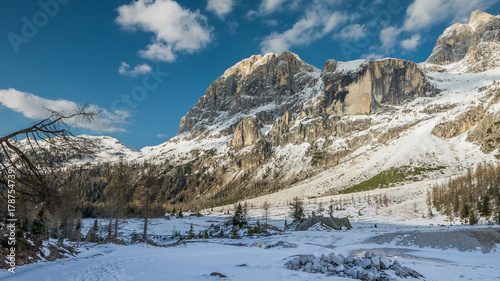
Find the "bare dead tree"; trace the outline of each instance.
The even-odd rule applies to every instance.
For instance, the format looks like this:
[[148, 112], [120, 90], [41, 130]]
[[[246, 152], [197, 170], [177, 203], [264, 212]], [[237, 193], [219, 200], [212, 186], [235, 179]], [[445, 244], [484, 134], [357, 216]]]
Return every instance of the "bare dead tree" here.
[[264, 210], [265, 222], [265, 228], [267, 228], [268, 222], [268, 217], [270, 205], [267, 201], [265, 201], [262, 206], [263, 210]]
[[[67, 115], [49, 110], [50, 116], [34, 124], [27, 128], [17, 131], [0, 138], [0, 190], [8, 185], [8, 170], [14, 170], [16, 175], [16, 193], [22, 195], [22, 200], [28, 200], [36, 204], [45, 204], [47, 209], [51, 209], [57, 201], [57, 197], [54, 189], [49, 184], [48, 178], [56, 167], [56, 160], [55, 156], [57, 151], [61, 151], [76, 150], [81, 152], [85, 151], [87, 144], [85, 140], [79, 140], [74, 137], [70, 131], [71, 126], [68, 122], [92, 122], [99, 112], [89, 111], [83, 106], [78, 110]], [[26, 145], [29, 149], [24, 149], [16, 139], [25, 138]], [[7, 195], [1, 193], [2, 198]]]

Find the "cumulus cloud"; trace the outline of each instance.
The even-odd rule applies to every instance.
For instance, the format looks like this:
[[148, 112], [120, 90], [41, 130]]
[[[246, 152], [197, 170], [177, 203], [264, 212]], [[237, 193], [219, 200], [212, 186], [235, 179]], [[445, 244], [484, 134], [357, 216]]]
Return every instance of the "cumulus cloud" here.
[[[0, 103], [4, 106], [16, 112], [22, 113], [26, 118], [35, 119], [43, 119], [50, 116], [51, 111], [55, 111], [64, 115], [69, 115], [79, 110], [81, 106], [72, 101], [61, 99], [55, 100], [51, 100], [40, 97], [33, 94], [20, 91], [12, 89], [0, 89]], [[127, 119], [132, 116], [128, 111], [117, 110], [112, 113], [96, 105], [88, 105], [86, 108], [91, 112], [99, 112], [99, 116], [91, 122], [84, 120], [80, 120], [76, 118], [69, 120], [68, 124], [91, 130], [110, 132], [123, 132], [126, 130], [119, 126], [127, 123]]]
[[388, 51], [396, 45], [397, 39], [398, 36], [401, 31], [395, 27], [389, 26], [390, 27], [383, 28], [381, 31], [379, 36], [382, 43], [382, 50], [383, 48], [386, 52]]
[[155, 61], [162, 61], [171, 62], [175, 60], [179, 52], [193, 53], [206, 47], [211, 41], [213, 37], [213, 28], [207, 24], [207, 18], [198, 11], [191, 11], [180, 6], [177, 2], [170, 0], [137, 0], [131, 4], [118, 7], [118, 16], [115, 21], [125, 29], [134, 30], [138, 29], [147, 32], [152, 32], [154, 35], [152, 42], [143, 50], [138, 53], [143, 57]]
[[143, 75], [151, 72], [152, 70], [151, 66], [145, 63], [143, 64], [137, 65], [132, 69], [131, 70], [130, 65], [125, 62], [122, 61], [118, 71], [121, 75], [127, 76], [136, 77], [139, 75]]
[[208, 0], [207, 7], [206, 5], [206, 10], [215, 13], [218, 17], [222, 19], [233, 10], [234, 5], [234, 1], [232, 0]]
[[420, 44], [421, 36], [418, 34], [416, 34], [411, 37], [411, 38], [403, 40], [401, 43], [401, 45], [404, 49], [414, 51], [412, 50], [416, 50], [416, 47]]
[[289, 29], [281, 33], [273, 33], [263, 39], [261, 43], [261, 50], [263, 53], [272, 52], [280, 52], [288, 50], [293, 46], [302, 45], [307, 45], [318, 39], [323, 37], [329, 33], [341, 24], [345, 23], [349, 18], [346, 14], [338, 11], [330, 12], [321, 5], [315, 5], [312, 9], [307, 10], [305, 16], [300, 19]]
[[350, 41], [355, 41], [360, 39], [366, 36], [365, 32], [365, 28], [364, 25], [356, 24], [350, 24], [342, 29], [336, 36], [339, 39]]
[[499, 0], [416, 0], [407, 7], [405, 20], [403, 25], [403, 29], [409, 31], [418, 31], [446, 21], [453, 22], [466, 20], [472, 11], [477, 10], [485, 10]]

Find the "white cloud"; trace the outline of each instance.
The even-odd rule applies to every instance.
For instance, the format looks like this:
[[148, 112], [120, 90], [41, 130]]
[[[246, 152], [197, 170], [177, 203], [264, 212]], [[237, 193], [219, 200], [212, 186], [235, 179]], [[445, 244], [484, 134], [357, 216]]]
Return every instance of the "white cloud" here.
[[322, 0], [324, 1], [317, 0], [310, 2], [312, 1], [296, 0], [261, 0], [261, 1], [257, 9], [249, 11], [245, 16], [248, 20], [252, 20], [256, 17], [268, 16], [269, 15], [277, 12], [288, 11], [297, 11], [305, 6], [303, 2], [307, 4], [318, 5], [317, 1], [321, 5], [327, 5], [339, 0]]
[[360, 57], [364, 59], [377, 60], [384, 58], [384, 56], [380, 54], [374, 53], [370, 53], [368, 54], [364, 54]]
[[[67, 100], [60, 99], [56, 100], [51, 100], [40, 97], [33, 94], [19, 91], [11, 88], [12, 89], [0, 89], [0, 103], [4, 106], [11, 109], [16, 112], [22, 113], [26, 118], [35, 119], [43, 119], [49, 117], [51, 111], [55, 111], [64, 115], [69, 115], [77, 111], [81, 108], [77, 103]], [[127, 119], [132, 115], [127, 111], [122, 111], [118, 110], [110, 112], [96, 105], [88, 105], [86, 108], [91, 112], [99, 112], [99, 116], [95, 118], [92, 122], [75, 118], [68, 120], [68, 124], [92, 130], [108, 132], [123, 132], [126, 130], [118, 126], [127, 123]]]
[[259, 7], [259, 11], [262, 13], [269, 14], [276, 11], [281, 7], [284, 2], [284, 0], [262, 0], [262, 1]]
[[386, 51], [386, 52], [393, 48], [396, 43], [397, 39], [398, 34], [399, 36], [400, 30], [394, 27], [390, 26], [381, 30], [380, 34], [379, 36], [382, 43], [382, 47], [380, 47]]
[[233, 10], [234, 5], [234, 1], [232, 0], [208, 0], [207, 7], [206, 5], [206, 10], [215, 13], [218, 17], [222, 19]]
[[157, 136], [159, 138], [167, 138], [168, 136], [166, 134], [158, 133]]
[[263, 53], [272, 52], [280, 52], [288, 50], [293, 46], [300, 45], [307, 45], [318, 39], [323, 37], [341, 24], [345, 23], [349, 18], [346, 14], [337, 11], [333, 12], [329, 12], [323, 5], [314, 5], [314, 7], [306, 12], [305, 16], [300, 19], [292, 26], [292, 28], [281, 33], [273, 33], [263, 39], [261, 43], [261, 50]]
[[350, 24], [341, 30], [336, 36], [338, 38], [344, 40], [351, 41], [355, 41], [360, 39], [366, 36], [365, 29], [364, 25], [356, 24]]
[[416, 0], [411, 4], [410, 4], [406, 11], [406, 16], [403, 29], [407, 31], [418, 31], [428, 28], [445, 21], [454, 22], [468, 18], [471, 12], [475, 10], [484, 10], [494, 4], [498, 0]]
[[410, 51], [416, 50], [416, 48], [420, 43], [421, 36], [419, 34], [415, 34], [410, 38], [402, 41], [401, 44], [402, 47], [407, 50], [412, 50]]
[[122, 61], [118, 71], [121, 75], [127, 76], [136, 77], [139, 75], [143, 75], [151, 72], [152, 70], [151, 66], [145, 63], [143, 64], [137, 65], [132, 69], [130, 69], [130, 65], [125, 62]]
[[138, 52], [142, 57], [156, 61], [166, 61], [170, 62], [175, 60], [178, 52], [183, 52], [192, 53], [200, 50], [204, 48], [211, 42], [213, 29], [212, 27], [207, 25], [207, 19], [198, 10], [193, 12], [188, 9], [182, 8], [177, 2], [170, 0], [137, 0], [131, 4], [118, 7], [118, 16], [115, 21], [124, 28], [132, 30], [140, 29], [146, 32], [151, 32], [155, 35], [152, 42], [145, 49]]

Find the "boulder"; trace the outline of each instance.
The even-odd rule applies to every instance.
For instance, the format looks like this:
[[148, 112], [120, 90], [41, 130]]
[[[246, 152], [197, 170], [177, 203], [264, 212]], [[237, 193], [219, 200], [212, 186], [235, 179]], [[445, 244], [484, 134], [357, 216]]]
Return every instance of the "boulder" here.
[[366, 257], [364, 258], [372, 258], [377, 256], [373, 253], [374, 252], [369, 251], [366, 251], [364, 256]]
[[333, 255], [331, 258], [332, 262], [331, 263], [335, 265], [342, 265], [344, 263], [344, 259], [339, 256]]
[[345, 273], [346, 276], [356, 279], [358, 278], [358, 272], [356, 268], [350, 268], [346, 270]]
[[354, 257], [352, 255], [348, 255], [344, 260], [344, 264], [349, 264], [347, 265], [352, 264], [354, 263]]
[[346, 270], [344, 266], [345, 265], [340, 265], [334, 269], [336, 272], [344, 272]]
[[373, 257], [372, 259], [371, 257], [372, 268], [375, 268], [379, 270], [380, 268], [380, 262], [379, 257]]
[[251, 244], [251, 247], [256, 247], [260, 248], [265, 249], [266, 247], [265, 243], [259, 242], [255, 242]]
[[380, 264], [380, 268], [383, 269], [387, 269], [391, 267], [391, 263], [389, 259], [388, 258], [384, 256], [380, 256], [379, 258]]

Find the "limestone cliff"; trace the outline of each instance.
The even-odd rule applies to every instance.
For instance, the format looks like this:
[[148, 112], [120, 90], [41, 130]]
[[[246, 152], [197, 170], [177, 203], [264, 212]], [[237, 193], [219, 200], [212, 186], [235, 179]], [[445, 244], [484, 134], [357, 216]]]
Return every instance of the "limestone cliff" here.
[[500, 66], [500, 16], [494, 16], [480, 11], [476, 11], [471, 14], [469, 24], [464, 24], [458, 23], [446, 29], [439, 38], [432, 52], [427, 61], [429, 63], [444, 65], [461, 61], [460, 69], [467, 72], [481, 72], [496, 67]]
[[[238, 63], [229, 69], [219, 78], [210, 85], [206, 93], [182, 120], [178, 132], [190, 139], [203, 135], [218, 133], [225, 135], [234, 135], [231, 147], [239, 149], [251, 143], [255, 143], [255, 139], [261, 137], [255, 128], [251, 142], [242, 143], [242, 134], [241, 120], [253, 115], [258, 124], [272, 126], [268, 139], [276, 146], [285, 145], [290, 142], [313, 141], [320, 136], [327, 137], [339, 116], [348, 115], [363, 115], [376, 113], [385, 105], [400, 105], [417, 97], [436, 95], [438, 91], [427, 80], [423, 72], [415, 63], [396, 59], [388, 59], [377, 61], [361, 60], [350, 62], [326, 61], [322, 71], [304, 62], [294, 53], [285, 52], [279, 55], [273, 54], [253, 56]], [[292, 126], [297, 126], [294, 135], [289, 135], [289, 131]], [[323, 120], [322, 124], [316, 122], [302, 122], [308, 120]]]
[[234, 131], [233, 137], [231, 141], [231, 146], [236, 149], [240, 149], [249, 145], [255, 144], [261, 136], [261, 132], [258, 125], [257, 120], [251, 116], [246, 118], [239, 122]]

